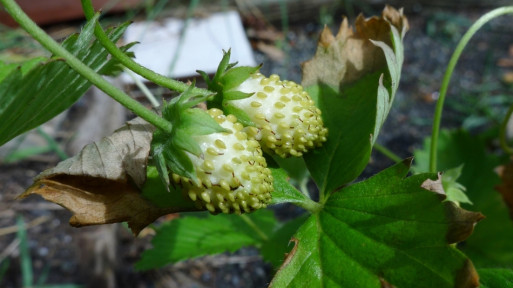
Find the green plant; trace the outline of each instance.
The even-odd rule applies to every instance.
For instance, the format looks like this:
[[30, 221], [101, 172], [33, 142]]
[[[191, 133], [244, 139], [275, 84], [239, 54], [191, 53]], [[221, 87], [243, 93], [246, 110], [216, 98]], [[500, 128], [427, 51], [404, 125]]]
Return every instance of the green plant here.
[[[261, 85], [249, 85], [248, 89], [234, 89], [252, 77], [265, 82], [271, 80], [255, 74], [259, 67], [237, 67], [224, 56], [214, 79], [203, 75], [211, 90], [201, 89], [157, 74], [135, 63], [126, 52], [130, 45], [118, 49], [113, 43], [127, 25], [104, 31], [88, 0], [82, 2], [88, 22], [80, 35], [71, 36], [60, 46], [32, 23], [12, 0], [0, 0], [6, 9], [33, 37], [55, 55], [51, 58], [41, 58], [22, 64], [19, 69], [6, 65], [0, 66], [0, 99], [10, 105], [0, 105], [0, 143], [44, 122], [72, 104], [92, 83], [139, 116], [103, 140], [85, 147], [81, 153], [42, 173], [22, 196], [38, 194], [71, 210], [74, 214], [70, 223], [78, 226], [126, 221], [135, 234], [163, 214], [207, 210], [214, 213], [236, 212], [236, 214], [205, 215], [201, 213], [177, 219], [158, 227], [153, 249], [146, 251], [136, 267], [146, 269], [201, 255], [235, 250], [248, 245], [259, 247], [263, 257], [277, 268], [271, 287], [459, 287], [498, 287], [512, 278], [510, 229], [501, 235], [497, 227], [507, 227], [504, 210], [490, 209], [488, 200], [504, 206], [501, 198], [479, 193], [497, 182], [490, 174], [498, 159], [487, 156], [480, 142], [463, 133], [453, 139], [474, 145], [471, 150], [439, 156], [442, 149], [457, 150], [451, 141], [439, 141], [441, 114], [450, 78], [458, 59], [471, 36], [484, 24], [497, 16], [513, 12], [513, 7], [499, 8], [483, 16], [471, 27], [455, 50], [442, 84], [431, 140], [425, 151], [417, 152], [416, 175], [407, 177], [413, 159], [406, 159], [366, 180], [353, 183], [367, 164], [372, 149], [392, 105], [399, 83], [404, 52], [402, 42], [409, 25], [403, 13], [387, 6], [381, 17], [356, 19], [357, 34], [353, 32], [345, 19], [336, 37], [327, 28], [322, 32], [315, 57], [303, 64], [302, 87], [282, 81], [280, 89], [303, 90], [312, 98], [299, 99], [306, 111], [298, 117], [318, 114], [304, 131], [319, 132], [318, 139], [301, 140], [300, 135], [291, 135], [293, 143], [305, 154], [270, 152], [279, 132], [285, 140], [285, 132], [266, 127], [259, 119], [269, 123], [300, 111], [271, 112], [270, 116], [252, 118], [249, 108], [233, 103], [257, 97]], [[159, 85], [183, 93], [162, 108], [162, 116], [147, 109], [103, 80], [98, 73], [109, 74], [118, 71], [120, 64]], [[260, 209], [250, 214], [241, 214], [268, 205], [268, 193], [272, 190], [271, 204], [292, 203], [305, 209], [308, 214], [285, 223], [279, 223], [269, 210]], [[472, 235], [475, 224], [484, 218], [482, 214], [461, 209], [467, 202], [462, 186], [477, 209], [505, 225], [482, 225], [485, 229]], [[264, 148], [254, 139], [247, 140], [248, 152], [257, 153], [245, 160], [231, 149], [264, 130]], [[310, 178], [315, 182], [320, 196], [316, 202], [305, 188]], [[224, 110], [226, 116], [219, 110], [211, 110], [210, 115], [194, 106], [206, 100], [208, 106]], [[467, 172], [481, 167], [487, 181], [476, 181], [477, 177]], [[239, 174], [257, 186], [255, 191], [236, 180]], [[32, 102], [23, 99], [33, 86], [40, 87]], [[483, 250], [488, 235], [493, 235], [497, 247]], [[217, 156], [223, 153], [230, 155], [237, 168]], [[230, 136], [230, 131], [238, 140], [229, 145], [220, 136]], [[483, 166], [466, 164], [467, 157], [473, 158]], [[10, 119], [22, 107], [30, 111]], [[33, 109], [30, 105], [35, 102], [49, 109]], [[436, 172], [449, 168], [446, 179]], [[504, 149], [509, 154], [507, 139], [502, 137]], [[230, 193], [239, 189], [245, 194], [240, 197]], [[244, 177], [243, 171], [263, 173]], [[240, 133], [243, 129], [258, 132], [251, 135]], [[204, 157], [211, 149], [213, 158]], [[380, 151], [393, 155], [381, 146]], [[246, 126], [236, 122], [238, 117]]]

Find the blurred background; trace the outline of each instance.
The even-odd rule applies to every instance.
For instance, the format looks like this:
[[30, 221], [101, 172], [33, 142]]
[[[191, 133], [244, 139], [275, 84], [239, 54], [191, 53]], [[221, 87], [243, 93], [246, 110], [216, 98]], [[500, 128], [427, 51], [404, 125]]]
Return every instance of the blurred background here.
[[[275, 73], [286, 79], [301, 82], [301, 63], [311, 58], [316, 51], [318, 35], [326, 24], [335, 34], [344, 14], [352, 22], [362, 12], [365, 16], [380, 15], [386, 3], [403, 9], [411, 25], [405, 39], [405, 59], [399, 91], [378, 142], [403, 158], [412, 156], [414, 150], [421, 147], [423, 139], [431, 133], [431, 122], [441, 80], [451, 54], [462, 35], [479, 16], [496, 7], [513, 4], [512, 0], [424, 0], [420, 1], [344, 0], [220, 0], [216, 1], [128, 0], [100, 0], [93, 3], [104, 12], [101, 24], [110, 25], [130, 20], [134, 22], [123, 40], [142, 42], [133, 48], [137, 61], [164, 74], [188, 81], [196, 77], [194, 70], [213, 72], [222, 55], [222, 50], [231, 48], [239, 63], [246, 65], [263, 64], [261, 72], [267, 75]], [[46, 124], [17, 138], [0, 148], [0, 287], [23, 287], [24, 283], [50, 287], [266, 287], [273, 275], [272, 267], [261, 260], [256, 249], [246, 248], [235, 253], [203, 257], [182, 262], [159, 269], [141, 272], [132, 268], [142, 252], [150, 246], [153, 229], [146, 229], [136, 238], [121, 224], [76, 229], [67, 225], [70, 213], [58, 206], [33, 196], [21, 201], [14, 198], [31, 185], [33, 177], [62, 160], [79, 152], [84, 145], [107, 135], [134, 116], [94, 87], [70, 109]], [[504, 16], [485, 26], [473, 39], [464, 52], [453, 76], [442, 121], [444, 128], [464, 128], [474, 132], [497, 133], [497, 127], [513, 100], [513, 16]], [[33, 1], [16, 1], [55, 39], [60, 40], [80, 30], [84, 22], [79, 1], [59, 0]], [[13, 63], [48, 53], [27, 35], [0, 8], [0, 61]], [[110, 80], [149, 107], [148, 92], [158, 99], [171, 97], [172, 93], [149, 83], [143, 85], [140, 79], [129, 73]], [[371, 161], [361, 177], [365, 178], [391, 165], [393, 161], [374, 151]], [[302, 212], [299, 208], [286, 205], [275, 212], [285, 220]], [[170, 215], [158, 221], [167, 221], [177, 216]]]

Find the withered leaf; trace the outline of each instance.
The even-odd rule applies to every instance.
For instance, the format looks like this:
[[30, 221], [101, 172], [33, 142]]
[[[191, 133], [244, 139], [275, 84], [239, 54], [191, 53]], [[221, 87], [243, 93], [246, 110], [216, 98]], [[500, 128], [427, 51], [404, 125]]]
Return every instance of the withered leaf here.
[[[445, 210], [449, 225], [449, 228], [446, 234], [447, 243], [458, 243], [463, 241], [469, 237], [473, 233], [475, 225], [485, 217], [482, 213], [469, 211], [462, 209], [452, 201], [448, 201], [444, 203], [445, 205]], [[442, 183], [443, 174], [437, 173], [437, 180], [427, 179], [422, 183], [421, 187], [427, 190], [435, 193], [446, 199], [446, 193], [444, 190]]]
[[359, 15], [355, 23], [355, 32], [348, 24], [347, 17], [342, 22], [339, 31], [335, 37], [329, 28], [325, 27], [318, 42], [318, 48], [314, 58], [302, 64], [303, 72], [303, 86], [315, 85], [319, 82], [333, 86], [338, 86], [356, 81], [366, 74], [379, 70], [387, 65], [382, 49], [376, 46], [375, 41], [379, 41], [384, 43], [390, 47], [394, 47], [391, 38], [391, 24], [404, 36], [408, 28], [408, 22], [401, 10], [397, 10], [390, 6], [386, 6], [381, 17], [372, 17], [366, 20], [363, 15]]
[[141, 196], [141, 190], [146, 180], [146, 169], [154, 127], [140, 118], [136, 118], [114, 132], [111, 136], [104, 138], [98, 142], [86, 145], [79, 154], [59, 163], [56, 167], [46, 170], [36, 177], [33, 185], [18, 198], [24, 198], [33, 194], [38, 194], [50, 201], [65, 207], [74, 214], [70, 220], [70, 224], [76, 227], [127, 221], [130, 228], [136, 234], [146, 226], [162, 215], [174, 212], [172, 208], [158, 208]]
[[497, 171], [501, 179], [501, 184], [496, 186], [495, 189], [500, 192], [504, 201], [507, 205], [509, 209], [509, 213], [511, 218], [513, 219], [513, 161], [509, 161], [511, 162], [506, 165], [500, 166]]

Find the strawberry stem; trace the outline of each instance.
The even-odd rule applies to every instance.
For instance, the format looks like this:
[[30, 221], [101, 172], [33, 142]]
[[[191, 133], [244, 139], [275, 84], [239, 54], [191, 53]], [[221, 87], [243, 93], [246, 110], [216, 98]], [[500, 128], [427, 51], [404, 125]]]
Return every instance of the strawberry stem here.
[[[157, 73], [137, 63], [119, 49], [108, 37], [99, 23], [96, 23], [94, 32], [99, 42], [104, 46], [106, 50], [122, 64], [134, 72], [160, 86], [168, 88], [175, 91], [182, 92], [186, 91], [189, 87], [189, 85], [180, 81], [178, 81]], [[91, 0], [81, 0], [83, 10], [87, 20], [91, 20], [94, 16], [95, 12], [91, 2]], [[205, 89], [194, 87], [192, 91], [194, 94], [203, 95], [210, 95], [214, 93]]]
[[[431, 139], [430, 155], [429, 172], [435, 173], [437, 170], [437, 147], [440, 127], [443, 107], [450, 80], [456, 65], [464, 49], [474, 34], [483, 26], [491, 20], [505, 14], [513, 14], [513, 6], [508, 6], [506, 7], [501, 7], [493, 10], [480, 17], [468, 30], [464, 35], [458, 44], [451, 57], [443, 78], [438, 101], [437, 102], [433, 123]], [[509, 153], [510, 149], [505, 151]], [[502, 130], [506, 129], [502, 126]]]
[[171, 131], [172, 125], [167, 121], [135, 100], [125, 93], [104, 79], [98, 74], [78, 59], [54, 40], [25, 14], [18, 4], [13, 0], [0, 0], [5, 9], [17, 23], [45, 48], [58, 57], [62, 57], [69, 66], [74, 70], [112, 98], [140, 117], [152, 124], [163, 131]]

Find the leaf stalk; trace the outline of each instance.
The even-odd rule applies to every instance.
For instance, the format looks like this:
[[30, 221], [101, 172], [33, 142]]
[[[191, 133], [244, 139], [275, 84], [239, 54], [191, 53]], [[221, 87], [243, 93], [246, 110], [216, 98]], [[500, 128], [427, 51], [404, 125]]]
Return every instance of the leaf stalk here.
[[172, 124], [167, 121], [135, 100], [125, 93], [107, 81], [89, 67], [60, 45], [47, 34], [29, 18], [14, 0], [0, 0], [0, 2], [15, 21], [37, 41], [45, 48], [56, 56], [63, 58], [70, 67], [97, 87], [118, 102], [137, 115], [158, 128], [165, 131], [171, 131]]
[[[468, 30], [463, 36], [458, 44], [451, 57], [443, 78], [435, 111], [432, 130], [430, 152], [429, 172], [435, 173], [437, 169], [437, 147], [439, 135], [442, 113], [444, 103], [448, 89], [449, 84], [456, 65], [464, 49], [472, 37], [480, 28], [493, 19], [505, 14], [513, 14], [513, 6], [508, 6], [506, 7], [500, 7], [489, 12], [480, 17]], [[505, 151], [509, 153], [508, 150]]]
[[[189, 87], [189, 85], [180, 81], [178, 81], [157, 73], [137, 63], [131, 58], [121, 51], [109, 38], [99, 23], [96, 23], [94, 31], [95, 35], [100, 43], [104, 46], [105, 49], [123, 65], [137, 74], [150, 81], [158, 85], [175, 91], [182, 92], [186, 91]], [[81, 0], [83, 11], [87, 20], [91, 20], [94, 17], [95, 13], [91, 0]], [[198, 95], [212, 95], [214, 92], [204, 89], [194, 87], [191, 92]]]

